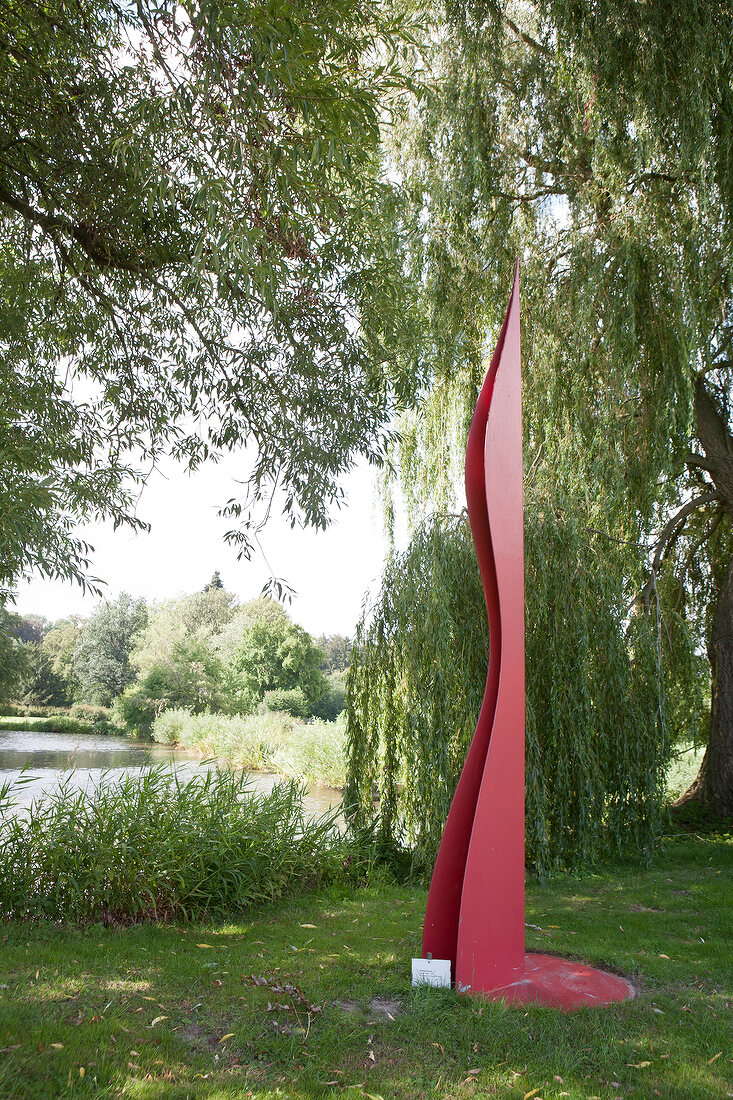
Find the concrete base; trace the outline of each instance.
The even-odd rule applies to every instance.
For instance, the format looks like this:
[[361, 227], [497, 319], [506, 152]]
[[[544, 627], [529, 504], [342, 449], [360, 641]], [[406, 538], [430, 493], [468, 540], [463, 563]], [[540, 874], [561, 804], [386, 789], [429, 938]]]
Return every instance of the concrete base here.
[[525, 971], [523, 977], [509, 985], [489, 990], [471, 990], [474, 995], [494, 1000], [503, 1000], [509, 1003], [537, 1003], [567, 1011], [583, 1007], [605, 1005], [633, 998], [635, 994], [633, 987], [623, 977], [590, 967], [584, 964], [554, 956], [528, 953], [525, 957]]

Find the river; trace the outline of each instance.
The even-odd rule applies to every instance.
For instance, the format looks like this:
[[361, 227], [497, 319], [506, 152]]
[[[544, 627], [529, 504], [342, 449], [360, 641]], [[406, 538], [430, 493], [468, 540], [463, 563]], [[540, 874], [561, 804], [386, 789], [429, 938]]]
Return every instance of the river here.
[[[0, 785], [23, 775], [23, 785], [16, 789], [17, 805], [28, 804], [35, 798], [58, 789], [60, 779], [65, 778], [76, 788], [88, 789], [96, 785], [103, 775], [112, 779], [140, 772], [151, 765], [170, 764], [185, 775], [214, 766], [216, 762], [200, 759], [196, 753], [155, 744], [137, 744], [117, 737], [100, 735], [17, 731], [3, 727], [0, 731]], [[310, 814], [318, 815], [341, 803], [341, 791], [318, 784], [310, 784], [303, 804]], [[268, 792], [282, 777], [268, 772], [248, 772], [253, 791]]]

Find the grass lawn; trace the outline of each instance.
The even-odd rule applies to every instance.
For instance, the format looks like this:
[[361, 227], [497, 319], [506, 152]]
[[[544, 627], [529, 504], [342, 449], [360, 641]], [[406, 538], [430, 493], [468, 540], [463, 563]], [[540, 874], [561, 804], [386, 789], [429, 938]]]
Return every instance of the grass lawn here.
[[545, 1098], [663, 1097], [696, 1100], [733, 1096], [731, 1009], [733, 1005], [733, 839], [671, 839], [652, 870], [617, 868], [581, 878], [562, 877], [546, 888], [530, 883], [527, 894], [528, 949], [560, 953], [624, 972], [640, 991], [633, 1002], [566, 1015], [545, 1008], [508, 1008], [438, 990], [410, 989], [410, 958], [419, 952], [425, 891], [375, 883], [366, 889], [308, 895], [220, 924], [60, 930], [48, 925], [0, 924], [0, 1096], [4, 1098], [100, 1097], [161, 1098], [383, 1098], [477, 1100], [482, 1097]]

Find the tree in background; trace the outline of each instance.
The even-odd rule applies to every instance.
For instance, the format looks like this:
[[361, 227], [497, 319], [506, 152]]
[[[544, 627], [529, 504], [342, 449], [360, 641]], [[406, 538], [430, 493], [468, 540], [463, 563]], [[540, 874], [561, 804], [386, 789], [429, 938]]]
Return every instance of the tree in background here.
[[117, 702], [116, 709], [122, 720], [139, 734], [148, 732], [155, 717], [164, 710], [173, 707], [184, 707], [195, 713], [220, 709], [224, 702], [221, 687], [221, 666], [213, 647], [214, 640], [235, 613], [235, 597], [220, 586], [208, 585], [201, 591], [149, 608], [146, 625], [136, 638], [130, 661], [136, 673], [135, 679]]
[[50, 660], [52, 671], [65, 683], [65, 694], [71, 702], [76, 699], [80, 690], [80, 685], [74, 664], [74, 656], [81, 637], [84, 621], [78, 616], [71, 616], [67, 619], [58, 621], [52, 624], [41, 640], [41, 651]]
[[69, 689], [69, 683], [55, 671], [52, 659], [42, 645], [30, 640], [23, 646], [26, 656], [26, 667], [20, 679], [15, 695], [16, 700], [24, 705], [64, 707], [69, 706], [73, 701], [73, 696]]
[[4, 703], [14, 699], [22, 677], [27, 668], [27, 656], [23, 644], [12, 628], [16, 617], [6, 610], [0, 601], [0, 702]]
[[[678, 739], [699, 725], [701, 645], [709, 648], [713, 701], [708, 749], [699, 780], [688, 794], [723, 814], [733, 814], [733, 605], [731, 347], [733, 163], [732, 12], [711, 0], [674, 9], [659, 4], [629, 5], [618, 0], [534, 3], [451, 0], [438, 15], [431, 58], [433, 89], [408, 109], [396, 153], [413, 200], [415, 233], [409, 253], [431, 332], [431, 389], [419, 416], [403, 426], [399, 458], [415, 529], [430, 511], [453, 511], [468, 423], [485, 366], [486, 334], [498, 332], [515, 256], [522, 257], [523, 356], [528, 529], [568, 524], [583, 535], [601, 573], [622, 554], [611, 609], [621, 630], [628, 617], [648, 616], [661, 646], [670, 722], [658, 734]], [[553, 642], [559, 653], [569, 652], [582, 635], [582, 616], [569, 606], [566, 627]], [[554, 582], [549, 598], [561, 597], [566, 570], [561, 558], [546, 562]]]
[[47, 619], [43, 616], [37, 615], [20, 616], [11, 612], [7, 621], [10, 631], [22, 642], [40, 644], [49, 626]]
[[340, 634], [324, 635], [315, 637], [315, 644], [323, 651], [325, 658], [321, 668], [328, 674], [336, 672], [346, 672], [349, 666], [352, 646], [352, 640], [348, 637]]
[[224, 588], [218, 569], [213, 574], [209, 582], [205, 586], [203, 590], [205, 592], [214, 589], [219, 590]]
[[134, 674], [130, 659], [136, 635], [144, 628], [148, 616], [144, 599], [135, 599], [123, 592], [116, 601], [106, 602], [100, 605], [83, 627], [74, 654], [74, 669], [79, 682], [80, 699], [85, 702], [106, 706], [133, 680]]
[[269, 599], [261, 597], [246, 604], [219, 636], [215, 647], [224, 667], [224, 686], [233, 709], [245, 712], [252, 709], [269, 691], [301, 691], [309, 711], [327, 694], [328, 684], [320, 666], [324, 655], [304, 629], [293, 623], [282, 607]]
[[380, 174], [379, 125], [389, 96], [404, 85], [398, 55], [410, 29], [398, 9], [343, 0], [285, 4], [197, 1], [173, 7], [150, 0], [131, 5], [109, 0], [50, 0], [42, 5], [5, 0], [0, 23], [0, 133], [4, 134], [0, 178], [0, 339], [3, 399], [0, 415], [0, 594], [32, 569], [97, 587], [88, 574], [89, 548], [73, 531], [76, 521], [105, 516], [139, 529], [135, 508], [140, 469], [168, 452], [192, 467], [246, 441], [255, 442], [247, 496], [229, 501], [224, 510], [237, 524], [229, 536], [248, 554], [250, 534], [276, 488], [292, 521], [325, 526], [330, 503], [340, 500], [339, 478], [359, 453], [376, 461], [384, 452], [392, 408], [410, 397], [416, 381], [409, 296], [397, 242], [399, 204], [394, 187]]

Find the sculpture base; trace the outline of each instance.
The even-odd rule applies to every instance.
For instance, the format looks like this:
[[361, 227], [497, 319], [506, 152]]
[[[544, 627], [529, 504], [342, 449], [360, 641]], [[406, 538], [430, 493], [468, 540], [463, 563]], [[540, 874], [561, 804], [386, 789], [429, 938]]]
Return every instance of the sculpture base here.
[[490, 990], [471, 990], [472, 994], [489, 999], [521, 1004], [536, 1003], [566, 1011], [571, 1011], [582, 1007], [599, 1006], [623, 1001], [635, 997], [635, 992], [630, 983], [620, 976], [573, 961], [554, 956], [538, 954], [526, 954], [524, 976], [511, 984]]

